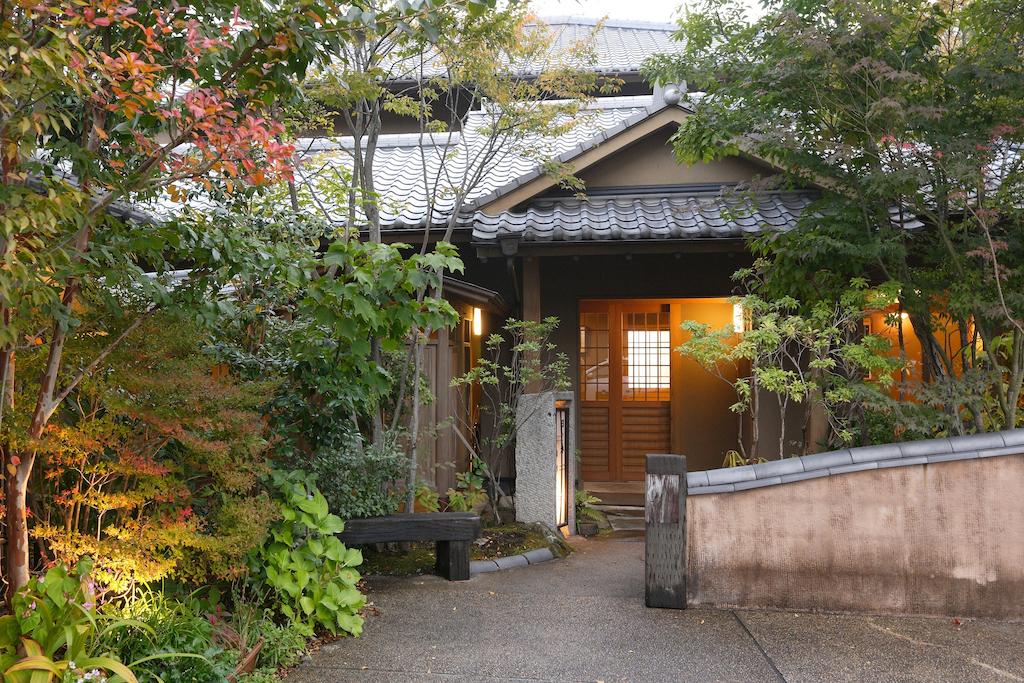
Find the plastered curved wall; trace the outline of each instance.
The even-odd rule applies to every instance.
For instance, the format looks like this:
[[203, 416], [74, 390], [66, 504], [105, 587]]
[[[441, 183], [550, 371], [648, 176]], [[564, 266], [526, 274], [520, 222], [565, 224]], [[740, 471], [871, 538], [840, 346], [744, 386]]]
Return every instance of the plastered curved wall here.
[[711, 486], [692, 485], [687, 503], [687, 568], [689, 604], [706, 605], [1024, 618], [1024, 454], [1024, 447], [1003, 449], [1004, 454], [930, 461], [926, 457], [851, 471], [833, 471], [784, 483], [729, 485], [741, 490], [710, 492]]

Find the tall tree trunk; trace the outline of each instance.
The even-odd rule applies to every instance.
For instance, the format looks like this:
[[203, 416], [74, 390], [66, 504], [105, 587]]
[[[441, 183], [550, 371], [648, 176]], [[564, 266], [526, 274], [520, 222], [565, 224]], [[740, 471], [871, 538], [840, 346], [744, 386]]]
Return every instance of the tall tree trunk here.
[[757, 365], [752, 363], [751, 374], [751, 414], [752, 418], [751, 429], [751, 447], [749, 457], [750, 460], [758, 457], [759, 427], [759, 398], [758, 394], [759, 390], [758, 384], [755, 373]]
[[7, 590], [8, 604], [15, 593], [29, 582], [30, 576], [29, 548], [27, 514], [27, 490], [35, 457], [34, 453], [21, 456], [8, 452], [5, 461], [6, 528]]
[[[4, 463], [7, 477], [6, 497], [8, 598], [29, 582], [27, 491], [35, 456], [34, 452], [21, 458], [15, 454], [7, 453], [8, 462]], [[54, 399], [65, 344], [67, 340], [67, 327], [59, 321], [54, 321], [46, 364], [40, 380], [40, 385], [28, 432], [29, 438], [35, 441], [40, 439], [48, 422], [56, 407]], [[91, 233], [91, 225], [87, 220], [75, 236], [75, 254], [78, 259], [82, 258], [87, 250]], [[60, 302], [69, 312], [72, 307], [80, 287], [78, 278], [69, 278]], [[88, 185], [83, 179], [82, 187], [87, 189]]]
[[778, 398], [780, 431], [779, 436], [779, 454], [778, 459], [785, 459], [785, 454], [786, 420], [788, 409], [788, 400], [783, 400], [781, 393]]
[[422, 364], [422, 357], [425, 344], [421, 343], [418, 329], [413, 340], [415, 348], [413, 363], [412, 388], [412, 402], [410, 422], [410, 451], [406, 485], [407, 489], [406, 496], [406, 512], [411, 513], [415, 512], [415, 498], [418, 470], [418, 457], [417, 450], [419, 441], [420, 421], [420, 375]]

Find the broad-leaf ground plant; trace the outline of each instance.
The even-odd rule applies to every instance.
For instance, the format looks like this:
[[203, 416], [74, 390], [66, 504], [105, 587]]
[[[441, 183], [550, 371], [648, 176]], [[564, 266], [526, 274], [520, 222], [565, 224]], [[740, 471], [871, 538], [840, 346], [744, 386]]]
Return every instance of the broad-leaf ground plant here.
[[85, 557], [71, 571], [64, 565], [56, 565], [18, 591], [13, 598], [11, 613], [0, 617], [0, 669], [4, 680], [13, 683], [43, 683], [84, 680], [99, 681], [117, 677], [126, 683], [136, 683], [136, 672], [146, 665], [161, 660], [174, 660], [206, 663], [205, 658], [197, 654], [166, 651], [159, 653], [146, 652], [144, 657], [126, 664], [111, 644], [135, 631], [153, 633], [147, 625], [130, 619], [113, 618], [98, 612], [90, 574], [92, 561]]
[[361, 634], [363, 620], [359, 613], [366, 599], [358, 590], [359, 575], [355, 568], [363, 562], [360, 550], [346, 548], [336, 536], [344, 527], [342, 519], [330, 513], [326, 499], [316, 488], [311, 477], [300, 472], [274, 471], [271, 476], [281, 518], [271, 526], [269, 542], [253, 556], [253, 570], [257, 580], [277, 594], [280, 611], [288, 620], [304, 629], [310, 637], [319, 626], [333, 633]]

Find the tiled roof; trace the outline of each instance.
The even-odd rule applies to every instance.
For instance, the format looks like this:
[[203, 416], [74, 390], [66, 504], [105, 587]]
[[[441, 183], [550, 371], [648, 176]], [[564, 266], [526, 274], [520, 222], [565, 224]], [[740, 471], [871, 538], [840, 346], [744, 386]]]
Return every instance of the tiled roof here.
[[535, 202], [524, 212], [506, 212], [493, 217], [478, 211], [473, 218], [473, 240], [479, 242], [491, 242], [504, 238], [514, 238], [525, 241], [555, 242], [669, 239], [736, 238], [768, 231], [785, 231], [795, 227], [800, 214], [815, 198], [809, 193], [763, 193], [754, 195], [724, 190], [709, 192], [684, 192], [627, 196], [553, 199]]
[[[381, 135], [374, 161], [374, 182], [378, 192], [382, 225], [389, 228], [423, 227], [427, 219], [429, 188], [438, 188], [436, 203], [431, 219], [433, 225], [445, 225], [455, 202], [453, 188], [461, 186], [465, 170], [479, 167], [480, 152], [488, 145], [485, 129], [491, 121], [484, 112], [474, 112], [470, 117], [463, 133], [428, 135], [421, 149], [419, 134]], [[612, 133], [647, 118], [655, 110], [651, 96], [604, 98], [592, 104], [572, 129], [556, 137], [538, 137], [520, 144], [517, 149], [504, 149], [485, 164], [480, 182], [475, 185], [467, 198], [468, 209], [498, 195], [499, 191], [541, 174], [546, 161], [567, 159], [607, 138]], [[351, 168], [351, 138], [336, 138], [312, 143], [301, 141], [295, 146], [304, 154], [303, 165], [320, 175], [333, 169]], [[344, 211], [339, 209], [331, 217], [339, 223], [344, 222]]]
[[[586, 62], [577, 60], [576, 67], [591, 68], [601, 75], [620, 75], [638, 73], [645, 60], [655, 54], [678, 52], [683, 49], [682, 43], [673, 40], [672, 35], [678, 28], [675, 24], [587, 18], [566, 16], [540, 17], [539, 22], [526, 25], [527, 31], [541, 24], [552, 32], [551, 53], [554, 59], [581, 44], [593, 44], [592, 54]], [[385, 67], [393, 80], [411, 80], [420, 69], [420, 55], [415, 57], [396, 61]], [[427, 54], [424, 58], [424, 75], [428, 77], [443, 75], [443, 69], [436, 57]], [[513, 65], [513, 71], [520, 76], [530, 76], [539, 73], [543, 67], [537, 64]]]
[[687, 473], [688, 494], [693, 495], [736, 492], [751, 489], [861, 471], [964, 460], [1024, 454], [1024, 429], [1013, 429], [996, 432], [850, 448], [744, 466]]
[[593, 65], [598, 73], [627, 73], [639, 71], [643, 62], [653, 54], [681, 51], [683, 44], [672, 40], [672, 34], [679, 28], [674, 24], [623, 21], [609, 19], [599, 23], [601, 28], [595, 29], [599, 22], [595, 20], [572, 17], [548, 17], [541, 20], [555, 32], [555, 49], [564, 49], [579, 42], [589, 40], [592, 34], [597, 63]]

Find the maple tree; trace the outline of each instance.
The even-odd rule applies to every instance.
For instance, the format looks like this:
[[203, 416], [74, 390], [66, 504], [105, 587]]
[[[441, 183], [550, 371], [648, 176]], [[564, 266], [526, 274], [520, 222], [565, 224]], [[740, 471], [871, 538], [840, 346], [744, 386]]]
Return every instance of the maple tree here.
[[[0, 436], [5, 478], [7, 580], [10, 591], [25, 585], [30, 575], [26, 490], [50, 420], [63, 403], [112, 351], [157, 309], [186, 304], [200, 311], [239, 267], [234, 258], [235, 237], [225, 233], [200, 234], [147, 218], [136, 207], [149, 205], [158, 216], [167, 203], [193, 201], [194, 190], [238, 192], [291, 177], [293, 151], [271, 109], [297, 95], [296, 87], [312, 63], [327, 61], [352, 34], [388, 22], [401, 22], [403, 30], [416, 31], [430, 25], [443, 2], [399, 0], [380, 12], [368, 11], [358, 3], [270, 2], [169, 2], [15, 0], [0, 3], [0, 220]], [[68, 339], [76, 334], [84, 299], [106, 311], [102, 332], [110, 341], [92, 357], [70, 367], [64, 357]], [[47, 357], [37, 378], [17, 372], [16, 355], [43, 353]], [[147, 270], [166, 276], [182, 263], [192, 267], [185, 283], [146, 276]], [[16, 382], [35, 399], [14, 404]]]
[[[50, 424], [38, 450], [48, 466], [32, 483], [33, 538], [42, 541], [47, 558], [71, 566], [90, 556], [100, 598], [123, 593], [166, 577], [198, 583], [245, 574], [247, 552], [259, 545], [273, 516], [273, 506], [259, 479], [269, 471], [262, 408], [276, 387], [272, 380], [241, 380], [217, 371], [216, 359], [199, 351], [207, 336], [201, 327], [179, 316], [156, 312], [105, 360], [102, 371], [83, 381], [65, 412]], [[71, 361], [93, 356], [104, 338], [85, 333], [70, 341], [66, 353]], [[45, 357], [30, 357], [27, 369], [34, 372]], [[85, 314], [82, 326], [89, 331], [95, 321]]]

